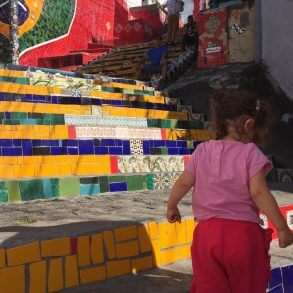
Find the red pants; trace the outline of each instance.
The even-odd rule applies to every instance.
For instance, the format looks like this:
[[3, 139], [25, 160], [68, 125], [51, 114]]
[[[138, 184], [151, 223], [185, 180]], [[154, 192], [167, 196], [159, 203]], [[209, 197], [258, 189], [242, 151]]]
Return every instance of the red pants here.
[[191, 287], [191, 293], [262, 293], [266, 292], [266, 286], [269, 279], [270, 261], [268, 254], [271, 232], [263, 229], [258, 225], [250, 222], [221, 219], [210, 219], [199, 223], [195, 229], [191, 251], [194, 276]]

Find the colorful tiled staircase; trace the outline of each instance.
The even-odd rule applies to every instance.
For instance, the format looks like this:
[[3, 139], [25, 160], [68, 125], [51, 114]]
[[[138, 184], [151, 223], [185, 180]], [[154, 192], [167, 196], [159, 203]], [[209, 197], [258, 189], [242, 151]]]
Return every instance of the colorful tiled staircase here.
[[1, 88], [0, 99], [0, 112], [2, 124], [0, 128], [0, 154], [1, 202], [49, 198], [59, 196], [86, 195], [95, 195], [105, 192], [170, 188], [178, 176], [197, 144], [212, 137], [211, 131], [204, 130], [206, 115], [193, 114], [191, 108], [180, 105], [164, 103], [166, 98], [141, 82], [112, 78], [88, 76], [82, 79], [73, 74], [49, 70], [45, 72], [35, 68], [20, 67], [15, 69], [0, 69]]

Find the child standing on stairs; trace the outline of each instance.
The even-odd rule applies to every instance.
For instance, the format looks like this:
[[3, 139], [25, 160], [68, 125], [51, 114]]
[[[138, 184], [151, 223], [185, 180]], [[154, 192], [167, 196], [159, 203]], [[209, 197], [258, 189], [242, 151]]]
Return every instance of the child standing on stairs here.
[[263, 153], [257, 148], [266, 141], [273, 117], [268, 104], [250, 93], [237, 91], [222, 91], [214, 95], [211, 104], [213, 123], [216, 133], [216, 140], [207, 141], [199, 145], [187, 164], [185, 170], [173, 187], [168, 203], [166, 217], [171, 224], [182, 219], [177, 204], [193, 186], [192, 204], [195, 220], [199, 222], [195, 230], [191, 251], [194, 276], [191, 288], [191, 293], [264, 293], [269, 276], [270, 262], [268, 253], [271, 236], [271, 231], [262, 229], [260, 225], [259, 210], [263, 211], [276, 228], [278, 233], [280, 247], [284, 248], [292, 244], [293, 237], [291, 232], [280, 212], [277, 204], [266, 184], [265, 177], [271, 169], [271, 164]]

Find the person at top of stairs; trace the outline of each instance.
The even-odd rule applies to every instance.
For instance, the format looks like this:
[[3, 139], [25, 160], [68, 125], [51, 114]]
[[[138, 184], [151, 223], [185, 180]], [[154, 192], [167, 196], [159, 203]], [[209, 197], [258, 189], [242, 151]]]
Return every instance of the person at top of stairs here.
[[[148, 77], [152, 74], [158, 73], [162, 73], [162, 78], [165, 79], [167, 78], [167, 59], [168, 49], [166, 46], [162, 45], [162, 42], [161, 37], [156, 37], [154, 41], [154, 47], [149, 49], [146, 54], [141, 60], [138, 64], [136, 70], [135, 75], [135, 79], [140, 79], [143, 77]], [[150, 64], [146, 64], [148, 60], [149, 62], [150, 60]]]

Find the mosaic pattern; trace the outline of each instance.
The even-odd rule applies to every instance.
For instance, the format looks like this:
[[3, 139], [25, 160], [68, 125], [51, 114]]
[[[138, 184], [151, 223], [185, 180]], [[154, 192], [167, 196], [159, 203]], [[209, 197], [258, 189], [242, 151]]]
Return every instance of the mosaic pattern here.
[[269, 283], [268, 288], [268, 293], [288, 293], [293, 291], [293, 265], [290, 266], [282, 267], [271, 270], [271, 274], [272, 278]]
[[118, 156], [118, 169], [120, 173], [144, 173], [157, 172], [155, 173], [162, 172], [180, 172], [184, 170], [184, 156]]
[[71, 23], [74, 13], [76, 2], [76, 0], [70, 0], [66, 1], [58, 0], [44, 0], [41, 14], [37, 22], [33, 28], [29, 31], [23, 34], [19, 41], [20, 41], [20, 50], [21, 52], [27, 48], [31, 47], [38, 44], [54, 39], [63, 35], [67, 33]]
[[179, 177], [181, 173], [162, 173], [160, 174], [148, 174], [147, 177], [147, 188], [150, 190], [161, 190], [170, 189], [170, 186], [173, 186]]
[[143, 142], [140, 140], [130, 140], [130, 151], [132, 155], [139, 155], [143, 154]]

